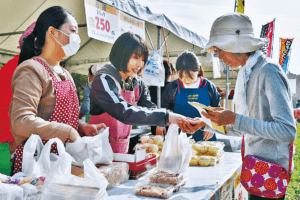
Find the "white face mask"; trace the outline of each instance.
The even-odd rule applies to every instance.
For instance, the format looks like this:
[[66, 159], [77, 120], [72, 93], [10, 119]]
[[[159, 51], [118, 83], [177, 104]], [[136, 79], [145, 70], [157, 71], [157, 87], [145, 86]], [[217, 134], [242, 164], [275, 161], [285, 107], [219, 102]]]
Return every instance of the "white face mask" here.
[[63, 46], [60, 42], [55, 39], [57, 38], [53, 38], [61, 45], [61, 49], [62, 48], [64, 52], [67, 57], [70, 56], [75, 55], [78, 51], [79, 50], [81, 41], [79, 35], [77, 34], [72, 33], [70, 34], [69, 35], [60, 30], [57, 30], [64, 34], [68, 36], [69, 36], [69, 44], [67, 44]]

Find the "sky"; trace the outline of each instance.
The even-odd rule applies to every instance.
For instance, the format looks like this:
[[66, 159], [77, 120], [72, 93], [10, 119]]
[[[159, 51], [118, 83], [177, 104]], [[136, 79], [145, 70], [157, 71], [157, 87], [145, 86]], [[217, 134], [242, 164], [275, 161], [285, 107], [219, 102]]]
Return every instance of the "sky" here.
[[[279, 62], [279, 38], [294, 38], [289, 65], [289, 72], [296, 74], [300, 74], [300, 48], [300, 0], [245, 0], [245, 14], [249, 16], [252, 22], [254, 29], [254, 33], [256, 37], [260, 36], [262, 25], [272, 21], [275, 17], [275, 27], [272, 60], [277, 63]], [[134, 0], [137, 2], [149, 7], [154, 12], [163, 13], [172, 20], [194, 32], [205, 37], [205, 38], [209, 39], [210, 29], [215, 19], [224, 14], [234, 12], [234, 8], [235, 0]]]

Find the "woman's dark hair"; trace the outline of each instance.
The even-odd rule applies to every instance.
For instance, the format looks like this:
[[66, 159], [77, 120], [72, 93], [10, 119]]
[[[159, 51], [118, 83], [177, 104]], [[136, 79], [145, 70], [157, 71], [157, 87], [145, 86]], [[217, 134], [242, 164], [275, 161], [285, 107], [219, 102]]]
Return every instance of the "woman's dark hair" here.
[[165, 80], [167, 80], [172, 73], [175, 72], [175, 68], [173, 67], [172, 63], [167, 62], [169, 61], [164, 60], [163, 63], [165, 71]]
[[36, 56], [40, 55], [42, 52], [42, 47], [44, 46], [46, 38], [46, 31], [47, 33], [49, 27], [51, 26], [57, 29], [60, 29], [63, 24], [67, 22], [68, 13], [69, 14], [73, 16], [71, 12], [59, 6], [54, 6], [47, 9], [41, 13], [36, 22], [36, 24], [32, 33], [25, 39], [23, 44], [21, 48], [21, 51], [18, 64], [22, 63], [24, 61]]
[[[204, 75], [204, 72], [201, 66], [198, 59], [194, 53], [189, 51], [185, 51], [179, 55], [176, 61], [176, 69], [178, 73], [180, 78], [181, 78], [184, 71], [191, 79], [192, 77], [190, 73], [190, 70], [194, 72], [198, 72], [196, 71], [200, 72], [198, 73]], [[200, 70], [202, 69], [202, 71]], [[179, 71], [180, 69], [180, 73]]]
[[92, 67], [95, 65], [91, 65], [88, 70], [89, 70], [89, 74], [92, 76], [93, 75], [92, 71]]
[[136, 54], [139, 57], [143, 55], [145, 60], [144, 65], [144, 67], [146, 63], [148, 58], [149, 52], [148, 47], [146, 43], [139, 35], [128, 32], [127, 32], [125, 33], [124, 33], [120, 36], [118, 38], [113, 45], [109, 56], [110, 61], [118, 71], [119, 71], [127, 72], [127, 65], [129, 60], [132, 55], [132, 54]]

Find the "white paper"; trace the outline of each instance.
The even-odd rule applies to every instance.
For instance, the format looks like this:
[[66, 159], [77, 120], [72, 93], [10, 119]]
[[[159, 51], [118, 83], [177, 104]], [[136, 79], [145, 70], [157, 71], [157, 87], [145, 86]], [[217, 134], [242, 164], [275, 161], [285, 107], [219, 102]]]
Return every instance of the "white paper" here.
[[211, 120], [202, 115], [201, 114], [201, 112], [203, 112], [207, 113], [208, 112], [204, 109], [199, 107], [195, 107], [198, 111], [200, 114], [201, 115], [201, 119], [208, 125], [212, 128], [213, 128], [212, 125]]

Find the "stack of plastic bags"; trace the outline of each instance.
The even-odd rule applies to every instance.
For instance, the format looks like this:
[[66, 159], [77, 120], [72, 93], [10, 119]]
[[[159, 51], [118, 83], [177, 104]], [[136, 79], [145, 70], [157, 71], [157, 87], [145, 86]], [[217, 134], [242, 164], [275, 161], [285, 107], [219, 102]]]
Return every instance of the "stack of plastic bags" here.
[[[50, 139], [44, 146], [39, 135], [32, 135], [27, 141], [24, 146], [22, 165], [22, 172], [18, 173], [11, 177], [0, 174], [0, 200], [4, 199], [7, 200], [37, 200], [41, 199], [48, 200], [59, 200], [78, 199], [99, 200], [104, 199], [107, 195], [106, 190], [108, 183], [104, 176], [96, 167], [94, 162], [111, 162], [113, 155], [109, 152], [111, 149], [104, 147], [108, 144], [108, 131], [104, 130], [105, 135], [96, 136], [95, 138], [89, 137], [90, 139], [82, 138], [76, 142], [82, 144], [88, 153], [82, 154], [85, 156], [76, 157], [76, 162], [69, 153], [67, 153], [63, 143], [57, 138]], [[81, 162], [84, 168], [84, 177], [78, 177], [71, 174], [71, 168], [72, 162], [77, 163]], [[57, 144], [58, 155], [49, 152], [53, 143]], [[88, 146], [86, 143], [92, 144]], [[82, 141], [89, 141], [85, 143]]]

